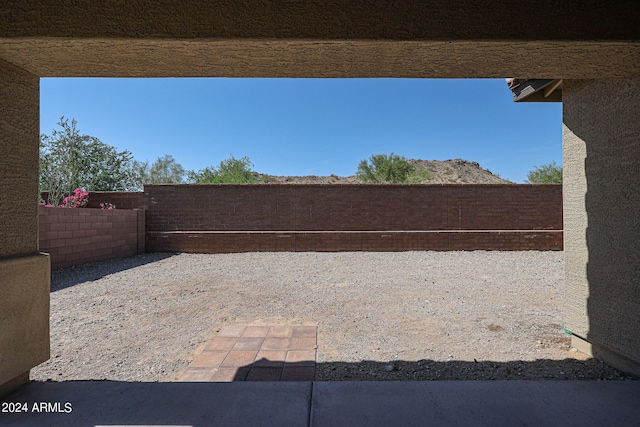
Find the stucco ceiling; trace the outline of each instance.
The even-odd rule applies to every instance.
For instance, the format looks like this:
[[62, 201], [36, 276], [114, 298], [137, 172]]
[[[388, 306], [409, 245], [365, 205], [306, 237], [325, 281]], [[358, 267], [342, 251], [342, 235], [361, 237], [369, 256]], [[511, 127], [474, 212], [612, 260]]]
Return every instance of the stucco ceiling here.
[[164, 0], [153, 2], [142, 0], [95, 0], [79, 2], [75, 0], [4, 0], [0, 5], [0, 58], [41, 77], [67, 76], [144, 77], [184, 76], [343, 77], [523, 77], [576, 79], [583, 78], [640, 78], [640, 8], [635, 0], [606, 3], [590, 1], [566, 2], [539, 0], [535, 2], [452, 0], [415, 1], [345, 0], [302, 1], [298, 0]]

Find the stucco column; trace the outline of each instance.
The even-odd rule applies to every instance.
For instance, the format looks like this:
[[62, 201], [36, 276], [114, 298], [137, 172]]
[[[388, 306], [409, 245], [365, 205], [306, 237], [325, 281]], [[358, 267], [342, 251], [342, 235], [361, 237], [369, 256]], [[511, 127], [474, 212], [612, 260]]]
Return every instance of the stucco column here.
[[593, 80], [565, 81], [563, 89], [563, 126], [565, 273], [565, 328], [574, 334], [573, 345], [623, 370], [640, 375], [640, 79], [620, 79], [616, 80]]
[[0, 286], [0, 394], [28, 380], [28, 372], [33, 367], [49, 358], [49, 257], [38, 253], [38, 232], [37, 207], [39, 128], [39, 78], [0, 59]]

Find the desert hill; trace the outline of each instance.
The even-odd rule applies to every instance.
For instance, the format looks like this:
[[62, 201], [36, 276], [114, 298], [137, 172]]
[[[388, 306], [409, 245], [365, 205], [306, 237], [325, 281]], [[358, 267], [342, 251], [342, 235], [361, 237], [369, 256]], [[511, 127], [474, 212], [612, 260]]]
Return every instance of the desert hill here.
[[[501, 178], [490, 171], [481, 167], [477, 162], [471, 162], [460, 159], [447, 160], [443, 161], [433, 160], [408, 159], [409, 163], [414, 165], [419, 168], [423, 168], [431, 171], [431, 178], [423, 183], [432, 184], [448, 184], [452, 183], [467, 184], [511, 184], [512, 182]], [[326, 176], [278, 176], [256, 173], [259, 182], [272, 183], [299, 184], [362, 184], [356, 175], [344, 177], [334, 175]]]

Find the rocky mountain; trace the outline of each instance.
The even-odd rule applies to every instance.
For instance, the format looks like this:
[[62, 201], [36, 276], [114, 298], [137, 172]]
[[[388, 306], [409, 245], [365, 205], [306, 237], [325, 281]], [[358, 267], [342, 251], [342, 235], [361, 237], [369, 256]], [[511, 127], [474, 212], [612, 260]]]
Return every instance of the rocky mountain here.
[[[409, 159], [409, 163], [414, 165], [419, 168], [423, 168], [430, 171], [430, 179], [423, 183], [430, 184], [511, 184], [512, 182], [504, 179], [488, 170], [483, 168], [476, 162], [471, 162], [460, 159], [447, 160], [443, 161], [431, 160]], [[334, 175], [326, 176], [278, 176], [256, 173], [259, 182], [272, 183], [299, 184], [362, 184], [356, 175], [344, 177]]]

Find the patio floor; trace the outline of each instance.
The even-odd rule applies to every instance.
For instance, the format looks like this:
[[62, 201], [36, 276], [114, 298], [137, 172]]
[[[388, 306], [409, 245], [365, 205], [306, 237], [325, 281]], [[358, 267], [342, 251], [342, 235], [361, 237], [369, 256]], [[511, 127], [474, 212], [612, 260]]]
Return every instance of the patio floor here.
[[315, 364], [317, 336], [317, 326], [245, 326], [239, 325], [225, 327], [209, 342], [200, 355], [195, 358], [177, 380], [183, 382], [193, 382], [266, 381], [313, 381], [315, 376]]
[[228, 383], [196, 382], [144, 383], [105, 381], [73, 381], [69, 382], [33, 382], [5, 397], [3, 402], [26, 404], [25, 412], [0, 412], [0, 425], [5, 426], [157, 426], [310, 426], [317, 427], [354, 426], [533, 426], [635, 426], [640, 418], [640, 381], [445, 381], [373, 382], [234, 382]]

